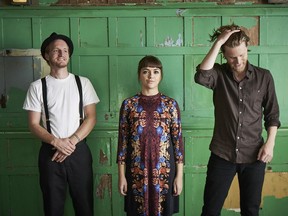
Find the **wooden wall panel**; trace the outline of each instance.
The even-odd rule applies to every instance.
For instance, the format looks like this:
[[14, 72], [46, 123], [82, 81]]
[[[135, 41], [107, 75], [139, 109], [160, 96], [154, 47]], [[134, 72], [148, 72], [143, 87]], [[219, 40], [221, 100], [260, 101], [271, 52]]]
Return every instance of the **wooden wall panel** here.
[[32, 47], [32, 39], [33, 41], [32, 34], [32, 22], [31, 18], [6, 18], [8, 19], [3, 19], [2, 22], [3, 27], [2, 32], [5, 32], [2, 37], [1, 39], [3, 44], [3, 47], [10, 49], [16, 48], [19, 49], [27, 49]]
[[146, 18], [140, 17], [134, 17], [133, 19], [124, 17], [118, 17], [116, 23], [116, 33], [115, 37], [117, 47], [144, 47], [146, 43], [145, 19]]
[[[8, 94], [7, 108], [0, 108], [0, 216], [22, 216], [21, 212], [31, 216], [42, 216], [41, 195], [37, 178], [38, 174], [37, 161], [40, 142], [29, 133], [27, 125], [27, 116], [22, 107], [26, 92], [23, 73], [31, 80], [49, 73], [48, 67], [41, 57], [39, 51], [42, 41], [53, 32], [69, 35], [73, 40], [75, 47], [70, 66], [71, 72], [88, 77], [95, 88], [101, 101], [97, 107], [97, 125], [87, 139], [93, 155], [94, 185], [96, 215], [119, 216], [125, 215], [123, 209], [123, 198], [119, 195], [117, 187], [118, 181], [116, 160], [117, 142], [118, 114], [121, 103], [125, 98], [133, 95], [141, 89], [137, 79], [137, 63], [144, 55], [151, 54], [160, 58], [164, 67], [164, 78], [160, 86], [161, 91], [177, 100], [181, 110], [185, 148], [184, 190], [180, 197], [181, 209], [175, 216], [195, 216], [201, 212], [207, 160], [210, 154], [208, 150], [214, 122], [213, 115], [212, 91], [195, 84], [194, 79], [195, 68], [201, 61], [210, 48], [209, 34], [220, 25], [234, 22], [245, 27], [252, 40], [249, 55], [250, 63], [270, 69], [274, 77], [281, 113], [282, 126], [278, 133], [273, 161], [267, 168], [267, 178], [260, 216], [271, 215], [272, 210], [280, 212], [277, 216], [284, 216], [287, 211], [287, 194], [278, 192], [285, 189], [286, 173], [288, 172], [287, 161], [288, 120], [287, 87], [288, 79], [286, 65], [288, 58], [288, 46], [286, 25], [288, 17], [288, 6], [279, 6], [239, 5], [219, 7], [215, 5], [201, 6], [176, 4], [158, 7], [132, 6], [112, 8], [75, 7], [33, 8], [0, 8], [0, 53], [3, 57], [0, 61], [0, 78], [2, 78], [0, 89], [4, 92], [6, 80], [15, 78], [16, 88]], [[9, 57], [16, 62], [14, 70], [23, 75], [19, 76], [12, 73], [5, 77], [4, 72], [10, 70], [5, 66], [3, 58], [7, 56], [7, 50], [12, 53]], [[236, 207], [230, 203], [222, 210], [222, 215], [227, 216], [240, 215]], [[16, 57], [30, 58], [31, 70], [25, 69], [20, 61], [16, 61]], [[237, 181], [229, 194], [228, 200], [237, 201]], [[65, 208], [67, 216], [73, 215], [71, 199], [68, 197]], [[219, 55], [217, 62], [224, 62], [223, 58]], [[29, 207], [31, 203], [36, 203], [36, 208]], [[18, 191], [25, 195], [29, 193], [29, 196], [19, 195]], [[25, 202], [20, 201], [25, 198]]]
[[109, 111], [110, 107], [110, 99], [111, 95], [110, 91], [111, 87], [109, 80], [112, 78], [110, 78], [109, 67], [109, 60], [108, 56], [98, 56], [86, 55], [84, 56], [79, 56], [79, 60], [78, 58], [79, 63], [77, 69], [75, 67], [75, 73], [86, 77], [89, 78], [94, 87], [101, 102], [97, 105], [97, 111]]
[[288, 81], [287, 66], [282, 63], [287, 62], [288, 62], [288, 54], [286, 53], [284, 54], [277, 53], [273, 54], [268, 54], [267, 57], [267, 67], [271, 72], [273, 76], [276, 87], [276, 89], [277, 97], [280, 108], [280, 116], [281, 122], [284, 126], [288, 124], [288, 99], [287, 101], [288, 84], [287, 86]]
[[41, 41], [45, 40], [52, 32], [55, 32], [59, 34], [70, 35], [70, 22], [69, 17], [61, 18], [52, 16], [48, 18], [45, 17], [40, 19], [40, 23]]
[[88, 18], [82, 17], [84, 18], [79, 18], [79, 35], [78, 46], [82, 48], [106, 47], [108, 47], [109, 43], [108, 32], [108, 20], [106, 17], [102, 18]]

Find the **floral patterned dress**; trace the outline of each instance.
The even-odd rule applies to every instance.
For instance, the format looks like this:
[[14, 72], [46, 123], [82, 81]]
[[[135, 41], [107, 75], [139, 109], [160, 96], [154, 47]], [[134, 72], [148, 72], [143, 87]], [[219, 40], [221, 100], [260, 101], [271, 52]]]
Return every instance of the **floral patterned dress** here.
[[127, 196], [125, 196], [125, 210], [128, 216], [168, 216], [179, 211], [179, 196], [173, 196], [173, 183], [176, 172], [176, 163], [183, 163], [184, 155], [184, 149], [182, 139], [181, 123], [179, 107], [175, 100], [160, 93], [153, 96], [145, 96], [140, 93], [123, 101], [120, 112], [119, 125], [119, 134], [117, 160], [118, 163], [126, 164], [126, 176], [128, 187]]

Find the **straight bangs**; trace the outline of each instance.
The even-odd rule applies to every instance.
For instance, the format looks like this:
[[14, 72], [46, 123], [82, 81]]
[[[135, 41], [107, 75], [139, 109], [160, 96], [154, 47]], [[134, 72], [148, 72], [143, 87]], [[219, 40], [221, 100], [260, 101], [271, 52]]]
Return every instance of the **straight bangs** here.
[[149, 67], [154, 67], [159, 68], [162, 72], [162, 64], [160, 60], [156, 57], [152, 56], [145, 56], [145, 57], [141, 59], [138, 65], [138, 74], [142, 68]]

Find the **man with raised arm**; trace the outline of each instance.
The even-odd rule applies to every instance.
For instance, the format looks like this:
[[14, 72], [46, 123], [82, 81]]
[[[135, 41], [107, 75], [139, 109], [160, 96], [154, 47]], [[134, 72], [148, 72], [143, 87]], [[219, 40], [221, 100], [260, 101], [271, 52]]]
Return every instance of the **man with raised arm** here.
[[[250, 64], [248, 60], [248, 43], [250, 39], [247, 35], [239, 26], [234, 24], [219, 27], [211, 36], [211, 40], [214, 44], [200, 65], [197, 66], [195, 77], [195, 82], [208, 88], [213, 91], [213, 97], [215, 122], [213, 136], [210, 145], [211, 154], [208, 164], [206, 181], [204, 193], [204, 203], [201, 216], [216, 216], [220, 215], [222, 207], [234, 177], [237, 173], [239, 183], [241, 216], [258, 216], [266, 164], [272, 161], [277, 130], [280, 126], [279, 115], [279, 109], [273, 79], [270, 71]], [[215, 63], [220, 50], [227, 62], [222, 64]], [[264, 120], [264, 126], [267, 132], [267, 138], [264, 142], [262, 135], [262, 120]]]

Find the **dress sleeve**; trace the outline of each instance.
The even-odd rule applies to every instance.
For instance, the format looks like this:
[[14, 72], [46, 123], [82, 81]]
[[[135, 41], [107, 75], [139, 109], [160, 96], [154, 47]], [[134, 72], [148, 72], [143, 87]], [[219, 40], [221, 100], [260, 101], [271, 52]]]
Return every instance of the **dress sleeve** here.
[[184, 147], [182, 137], [182, 128], [181, 121], [180, 110], [177, 102], [175, 100], [172, 102], [173, 104], [171, 111], [171, 132], [172, 142], [174, 150], [175, 159], [176, 163], [183, 163], [184, 161]]
[[130, 133], [129, 129], [128, 112], [129, 114], [128, 105], [128, 100], [124, 100], [121, 106], [120, 110], [119, 119], [118, 138], [118, 142], [117, 159], [117, 163], [125, 164], [126, 163], [127, 153], [127, 147], [129, 140], [129, 133]]

